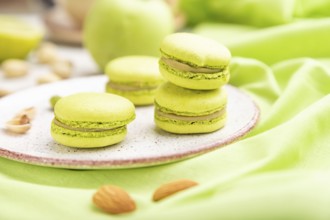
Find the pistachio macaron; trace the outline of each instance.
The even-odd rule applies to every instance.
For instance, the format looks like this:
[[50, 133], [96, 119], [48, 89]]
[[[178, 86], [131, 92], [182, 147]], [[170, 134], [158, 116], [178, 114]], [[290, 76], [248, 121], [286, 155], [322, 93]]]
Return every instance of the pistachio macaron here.
[[108, 63], [105, 70], [106, 73], [109, 78], [109, 80], [106, 86], [106, 92], [113, 93], [122, 96], [130, 100], [136, 105], [148, 105], [153, 104], [154, 98], [155, 93], [158, 87], [164, 80], [162, 76], [159, 71], [158, 64], [158, 58], [149, 56], [127, 56], [123, 57], [117, 58]]
[[51, 124], [51, 134], [55, 141], [66, 146], [81, 148], [92, 148], [108, 146], [121, 142], [125, 137], [127, 133], [126, 125], [135, 119], [135, 106], [127, 99], [117, 95], [105, 93], [96, 93], [90, 92], [88, 93], [79, 93], [63, 97], [57, 101], [54, 107], [54, 112], [55, 116]]
[[227, 95], [225, 89], [221, 88], [212, 90], [193, 90], [180, 87], [168, 82], [162, 85], [157, 92], [155, 98], [155, 102], [154, 121], [159, 128], [172, 133], [182, 134], [203, 133], [208, 133], [220, 129], [225, 125], [226, 119], [226, 113]]
[[187, 33], [175, 33], [165, 37], [160, 46], [161, 57], [159, 61], [159, 66], [161, 74], [169, 81], [179, 86], [186, 88], [200, 90], [205, 90], [216, 89], [222, 86], [228, 82], [230, 77], [229, 68], [229, 64], [231, 57], [230, 51], [224, 46], [216, 41], [195, 34]]

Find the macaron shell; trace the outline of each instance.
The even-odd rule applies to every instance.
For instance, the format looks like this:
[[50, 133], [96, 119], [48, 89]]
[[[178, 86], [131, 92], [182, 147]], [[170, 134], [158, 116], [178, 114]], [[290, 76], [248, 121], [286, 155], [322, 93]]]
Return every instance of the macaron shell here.
[[166, 82], [160, 86], [155, 96], [155, 103], [161, 107], [173, 112], [167, 112], [180, 115], [193, 116], [202, 115], [206, 115], [222, 109], [224, 108], [227, 102], [227, 94], [224, 89], [206, 90], [192, 90], [183, 88], [175, 85], [169, 82]]
[[176, 33], [166, 36], [161, 44], [160, 49], [163, 56], [195, 65], [202, 67], [225, 67], [228, 65], [231, 58], [231, 53], [227, 48], [216, 41], [195, 34], [187, 33]]
[[225, 69], [223, 72], [208, 74], [185, 72], [184, 72], [171, 68], [164, 63], [160, 61], [159, 64], [159, 69], [161, 73], [168, 81], [172, 82], [172, 83], [185, 88], [199, 90], [206, 90], [217, 89], [222, 86], [226, 84], [229, 81], [230, 77], [229, 70]]
[[205, 121], [189, 122], [178, 121], [172, 120], [168, 120], [160, 118], [155, 113], [155, 117], [154, 120], [157, 126], [163, 130], [164, 130], [171, 133], [180, 134], [186, 134], [203, 133], [207, 133], [215, 131], [220, 129], [225, 126], [226, 120], [226, 113], [225, 113], [217, 119]]
[[103, 132], [81, 132], [69, 130], [58, 126], [52, 123], [51, 128], [51, 135], [56, 142], [63, 145], [71, 147], [82, 148], [95, 148], [109, 146], [121, 142], [125, 137], [127, 133], [127, 130], [125, 126], [118, 129], [111, 130]]
[[113, 60], [108, 63], [105, 71], [107, 75], [111, 81], [124, 83], [127, 82], [142, 82], [147, 85], [158, 85], [164, 80], [162, 76], [159, 72], [158, 65], [158, 58], [149, 56], [124, 56], [126, 57], [121, 57]]
[[56, 104], [54, 108], [54, 112], [56, 117], [62, 120], [67, 121], [73, 121], [78, 123], [82, 121], [93, 122], [112, 122], [117, 125], [126, 124], [133, 120], [135, 117], [135, 108], [132, 102], [127, 99], [117, 95], [105, 93], [80, 93], [61, 98]]
[[126, 92], [122, 91], [116, 90], [107, 86], [106, 89], [107, 92], [119, 95], [128, 99], [135, 105], [137, 106], [148, 105], [152, 105], [154, 102], [154, 97], [157, 90], [158, 89], [149, 90], [131, 91]]

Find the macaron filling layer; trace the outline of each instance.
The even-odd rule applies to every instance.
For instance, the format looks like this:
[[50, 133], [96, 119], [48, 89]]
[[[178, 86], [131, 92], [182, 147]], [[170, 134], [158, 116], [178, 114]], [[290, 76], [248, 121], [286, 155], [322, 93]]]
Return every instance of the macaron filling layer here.
[[[193, 62], [189, 62], [189, 60], [186, 61], [178, 58], [172, 55], [168, 54], [161, 49], [160, 48], [161, 56], [160, 60], [164, 62], [168, 62], [168, 65], [171, 66], [173, 65], [173, 68], [178, 67], [177, 69], [180, 70], [184, 71], [188, 71], [192, 70], [192, 72], [194, 72], [199, 73], [198, 69], [200, 69], [203, 71], [209, 71], [214, 73], [223, 71], [229, 65], [221, 63], [221, 65], [210, 65], [204, 64], [200, 65], [196, 64]], [[187, 70], [184, 69], [187, 68]], [[200, 72], [200, 73], [204, 73], [202, 72]]]
[[203, 67], [195, 66], [191, 63], [184, 62], [176, 59], [165, 57], [164, 56], [160, 58], [161, 62], [174, 69], [176, 69], [180, 71], [196, 73], [216, 73], [220, 72], [224, 70], [224, 68], [219, 68]]
[[161, 107], [157, 104], [154, 105], [156, 105], [155, 112], [155, 117], [157, 120], [164, 121], [177, 124], [189, 124], [193, 123], [204, 124], [213, 123], [220, 120], [224, 119], [226, 117], [226, 113], [225, 106], [222, 106], [222, 107], [215, 110], [200, 113], [184, 112], [175, 112], [172, 110], [166, 109], [168, 108]]
[[190, 122], [193, 121], [203, 121], [207, 120], [207, 121], [219, 118], [220, 117], [224, 114], [225, 110], [224, 109], [219, 111], [217, 111], [213, 113], [208, 115], [196, 116], [185, 116], [173, 114], [167, 113], [162, 112], [156, 109], [155, 112], [157, 116], [166, 118], [172, 120], [177, 120]]
[[157, 112], [161, 112], [166, 114], [173, 115], [187, 116], [187, 117], [191, 116], [193, 117], [200, 116], [204, 116], [213, 114], [216, 112], [220, 112], [224, 110], [226, 106], [225, 104], [213, 109], [201, 112], [197, 112], [181, 111], [175, 111], [171, 109], [164, 107], [160, 105], [155, 101], [155, 109]]
[[179, 116], [164, 114], [166, 115], [160, 114], [156, 110], [155, 115], [155, 119], [159, 121], [166, 122], [171, 124], [182, 125], [189, 125], [193, 124], [197, 125], [202, 125], [213, 124], [219, 121], [221, 121], [225, 119], [226, 117], [226, 111], [222, 111], [216, 114], [209, 117], [208, 116], [202, 117], [199, 116], [195, 117], [191, 117]]
[[59, 121], [55, 118], [53, 119], [53, 123], [59, 127], [61, 127], [69, 130], [85, 132], [101, 132], [114, 129], [115, 128], [97, 128], [81, 127], [70, 127], [70, 126], [63, 123]]
[[85, 128], [73, 128], [64, 124], [61, 123], [55, 119], [54, 119], [52, 124], [51, 125], [51, 131], [57, 134], [65, 135], [73, 137], [73, 136], [80, 137], [84, 137], [88, 138], [93, 137], [97, 138], [98, 137], [104, 137], [122, 133], [126, 132], [126, 125], [125, 125], [118, 127], [105, 129]]
[[201, 80], [216, 80], [223, 79], [224, 83], [228, 81], [229, 79], [230, 74], [229, 73], [229, 67], [222, 69], [220, 72], [210, 73], [193, 72], [176, 69], [168, 65], [160, 59], [159, 63], [160, 67], [160, 72], [165, 71], [171, 74], [176, 75], [180, 77], [188, 79]]
[[83, 121], [73, 121], [61, 119], [57, 117], [55, 117], [55, 119], [56, 123], [60, 126], [65, 127], [72, 129], [76, 128], [81, 129], [79, 128], [90, 129], [110, 129], [118, 127], [123, 126], [129, 123], [135, 119], [135, 115], [134, 114], [131, 118], [124, 120], [120, 121], [104, 122]]
[[108, 87], [114, 90], [129, 92], [132, 91], [132, 92], [144, 90], [153, 90], [157, 89], [158, 85], [153, 85], [141, 83], [133, 83], [129, 84], [125, 83], [119, 83], [111, 81], [110, 80], [107, 84]]

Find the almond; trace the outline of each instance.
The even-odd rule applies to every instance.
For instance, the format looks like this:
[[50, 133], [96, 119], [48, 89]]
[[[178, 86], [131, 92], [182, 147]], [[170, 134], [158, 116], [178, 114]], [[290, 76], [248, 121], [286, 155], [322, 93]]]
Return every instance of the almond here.
[[48, 73], [41, 75], [36, 79], [38, 84], [42, 84], [51, 83], [62, 80], [62, 78], [56, 74], [51, 72], [49, 73]]
[[19, 77], [24, 76], [28, 73], [29, 69], [29, 64], [25, 60], [15, 59], [7, 59], [9, 60], [5, 60], [2, 65], [3, 72], [5, 77], [11, 78], [14, 77]]
[[54, 62], [51, 65], [52, 72], [54, 73], [63, 79], [69, 78], [72, 74], [73, 68], [73, 63], [67, 60], [58, 60]]
[[49, 64], [53, 62], [58, 59], [58, 50], [56, 45], [52, 43], [48, 42], [44, 42], [46, 43], [42, 43], [36, 52], [36, 56], [39, 63]]
[[126, 191], [125, 192], [122, 188], [112, 185], [107, 185], [100, 187], [96, 193], [94, 194], [92, 199], [94, 204], [98, 207], [106, 212], [113, 214], [118, 214], [130, 212], [135, 211], [136, 207], [135, 203]]
[[180, 179], [182, 180], [178, 180], [168, 183], [167, 183], [161, 186], [154, 192], [153, 197], [153, 201], [158, 201], [167, 197], [178, 192], [192, 187], [197, 185], [199, 184], [194, 181], [186, 179]]

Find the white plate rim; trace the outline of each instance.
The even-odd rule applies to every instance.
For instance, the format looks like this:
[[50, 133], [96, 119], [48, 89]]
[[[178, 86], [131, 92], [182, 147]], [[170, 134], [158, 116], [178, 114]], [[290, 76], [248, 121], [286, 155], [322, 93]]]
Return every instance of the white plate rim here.
[[[260, 115], [260, 111], [256, 103], [246, 94], [235, 87], [230, 85], [226, 85], [225, 88], [240, 95], [250, 102], [253, 109], [253, 114], [247, 123], [228, 138], [226, 139], [221, 139], [215, 142], [204, 145], [202, 150], [188, 150], [184, 153], [175, 154], [150, 158], [146, 157], [141, 157], [134, 159], [106, 160], [90, 160], [68, 159], [61, 159], [57, 158], [36, 156], [26, 153], [12, 151], [5, 147], [0, 146], [0, 156], [12, 160], [20, 162], [42, 166], [62, 168], [81, 169], [112, 169], [131, 168], [144, 167], [164, 164], [174, 162], [204, 154], [239, 140], [255, 127], [258, 121]], [[56, 83], [50, 86], [55, 86], [60, 84], [69, 86], [71, 81], [83, 80], [87, 80], [99, 77], [100, 78], [105, 76], [95, 76], [93, 77], [86, 77], [83, 79], [72, 79]], [[0, 103], [7, 99], [12, 99], [16, 96], [25, 92], [22, 91], [3, 98]], [[51, 85], [44, 85], [28, 89], [31, 90], [35, 90]]]

